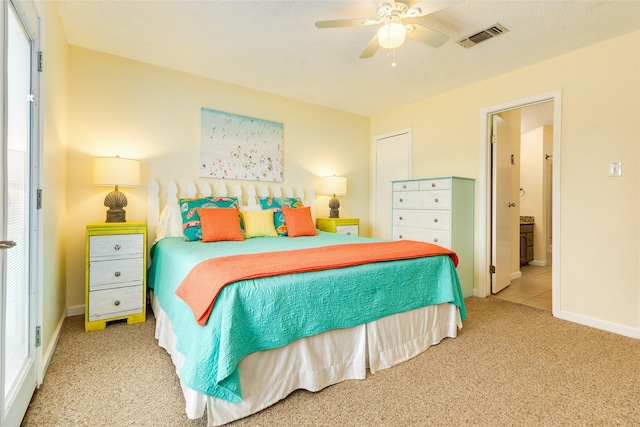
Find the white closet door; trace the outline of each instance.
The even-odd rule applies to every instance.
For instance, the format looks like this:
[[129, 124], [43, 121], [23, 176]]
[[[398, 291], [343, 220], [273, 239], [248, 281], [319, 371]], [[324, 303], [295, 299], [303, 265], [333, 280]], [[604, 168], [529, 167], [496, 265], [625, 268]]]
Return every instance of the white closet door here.
[[412, 135], [409, 129], [376, 137], [374, 141], [375, 156], [374, 161], [374, 203], [372, 216], [373, 220], [372, 237], [391, 240], [392, 210], [392, 181], [410, 178], [411, 168]]

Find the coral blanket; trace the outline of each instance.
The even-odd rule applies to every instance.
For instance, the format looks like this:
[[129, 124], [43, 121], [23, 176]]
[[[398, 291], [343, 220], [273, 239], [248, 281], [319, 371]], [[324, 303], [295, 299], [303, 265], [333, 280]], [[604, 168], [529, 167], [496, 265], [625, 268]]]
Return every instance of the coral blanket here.
[[218, 294], [228, 284], [242, 280], [347, 267], [378, 262], [442, 255], [450, 255], [456, 267], [458, 263], [457, 255], [452, 251], [437, 245], [409, 240], [398, 241], [333, 245], [317, 248], [249, 254], [236, 255], [209, 259], [201, 262], [192, 269], [174, 293], [190, 306], [197, 322], [201, 327], [206, 324]]

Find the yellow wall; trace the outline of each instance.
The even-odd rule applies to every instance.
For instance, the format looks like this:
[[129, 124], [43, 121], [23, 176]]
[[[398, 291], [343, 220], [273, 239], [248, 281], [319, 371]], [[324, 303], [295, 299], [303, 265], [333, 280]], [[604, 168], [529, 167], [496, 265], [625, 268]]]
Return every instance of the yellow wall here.
[[[371, 118], [371, 135], [377, 135], [408, 127], [413, 127], [414, 143], [413, 177], [457, 175], [478, 178], [480, 167], [480, 113], [482, 109], [558, 89], [562, 89], [561, 175], [560, 237], [561, 253], [560, 271], [562, 288], [559, 297], [562, 311], [587, 319], [595, 319], [637, 330], [640, 324], [640, 255], [638, 170], [640, 157], [640, 31], [497, 77], [451, 91]], [[618, 178], [607, 177], [608, 162], [623, 160], [623, 176]], [[476, 240], [476, 250], [484, 250], [480, 243]]]
[[66, 195], [66, 162], [65, 158], [67, 133], [67, 43], [60, 25], [55, 2], [41, 2], [44, 19], [45, 36], [43, 38], [44, 64], [45, 70], [41, 89], [42, 99], [44, 103], [43, 126], [43, 169], [42, 173], [43, 205], [42, 211], [43, 221], [43, 285], [42, 344], [45, 352], [50, 353], [55, 349], [51, 347], [55, 332], [62, 317], [66, 314], [67, 304], [65, 260], [66, 260], [67, 212], [65, 203]]
[[[365, 231], [368, 227], [369, 181], [369, 122], [368, 118], [182, 73], [76, 47], [69, 47], [68, 118], [69, 124], [67, 162], [67, 209], [69, 213], [67, 247], [67, 304], [72, 307], [84, 304], [84, 229], [87, 222], [105, 220], [104, 197], [111, 189], [92, 185], [91, 169], [93, 156], [119, 156], [141, 159], [142, 185], [137, 188], [122, 188], [128, 199], [127, 220], [146, 220], [146, 190], [150, 179], [157, 179], [163, 189], [172, 177], [183, 190], [188, 182], [209, 183], [216, 187], [221, 183], [248, 185], [256, 182], [199, 179], [200, 121], [200, 108], [204, 107], [283, 123], [284, 182], [282, 186], [313, 188], [317, 191], [320, 175], [345, 175], [348, 179], [348, 194], [341, 197], [341, 215], [345, 217], [359, 217]], [[316, 215], [328, 217], [328, 197], [321, 196], [316, 199]]]
[[548, 167], [550, 163], [544, 156], [552, 153], [552, 129], [543, 125], [524, 134], [521, 136], [520, 183], [523, 192], [519, 197], [520, 204], [519, 214], [525, 216], [531, 216], [535, 217], [534, 230], [534, 246], [533, 260], [539, 263], [545, 263], [547, 259], [546, 234], [547, 221], [545, 217], [547, 206], [546, 202], [547, 188], [551, 184], [547, 182]]

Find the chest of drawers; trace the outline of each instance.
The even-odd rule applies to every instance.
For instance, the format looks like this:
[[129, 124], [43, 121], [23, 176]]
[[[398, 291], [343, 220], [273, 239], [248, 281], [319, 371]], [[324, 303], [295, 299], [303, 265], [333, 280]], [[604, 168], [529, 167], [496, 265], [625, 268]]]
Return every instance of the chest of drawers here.
[[443, 177], [439, 178], [396, 181], [392, 182], [392, 235], [394, 240], [405, 239], [422, 241], [436, 244], [452, 250], [457, 254], [459, 259], [458, 272], [464, 297], [473, 295], [473, 273], [474, 253], [473, 249], [474, 233], [473, 227], [474, 195], [474, 180], [456, 177]]
[[85, 314], [85, 331], [103, 330], [109, 321], [124, 319], [130, 324], [145, 321], [146, 313], [146, 224], [145, 223], [93, 223], [86, 226], [86, 265]]

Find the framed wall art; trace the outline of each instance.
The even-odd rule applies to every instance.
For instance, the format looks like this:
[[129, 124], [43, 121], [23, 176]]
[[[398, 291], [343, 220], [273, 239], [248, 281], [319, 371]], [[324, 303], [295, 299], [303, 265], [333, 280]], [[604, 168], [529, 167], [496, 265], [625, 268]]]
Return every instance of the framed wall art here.
[[282, 152], [283, 134], [283, 124], [275, 122], [219, 111], [201, 108], [201, 146], [200, 177], [277, 182], [283, 182], [283, 156]]

